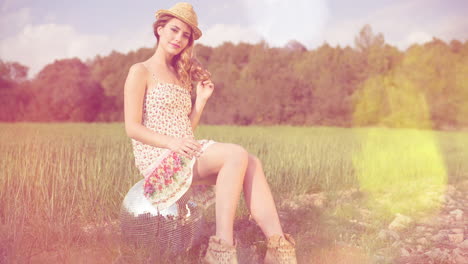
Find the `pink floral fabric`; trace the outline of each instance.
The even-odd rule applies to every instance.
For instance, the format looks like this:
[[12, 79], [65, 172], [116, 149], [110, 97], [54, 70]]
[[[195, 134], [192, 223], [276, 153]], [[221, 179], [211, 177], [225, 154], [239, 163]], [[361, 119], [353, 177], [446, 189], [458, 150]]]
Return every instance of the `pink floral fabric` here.
[[[136, 166], [145, 180], [143, 193], [159, 210], [163, 210], [171, 205], [175, 202], [190, 188], [192, 188], [194, 196], [203, 206], [208, 206], [214, 202], [214, 187], [200, 185], [192, 186], [193, 168], [196, 158], [190, 159], [176, 153], [168, 149], [160, 148], [145, 144], [135, 139], [131, 139]], [[142, 124], [150, 130], [166, 135], [177, 137], [187, 137], [195, 140], [189, 117], [191, 110], [191, 100], [190, 91], [180, 86], [173, 84], [157, 82], [154, 88], [148, 89], [144, 97]], [[202, 146], [202, 151], [216, 141], [205, 139], [197, 140]]]
[[171, 185], [176, 179], [180, 178], [178, 174], [181, 172], [183, 167], [187, 162], [174, 152], [170, 152], [172, 153], [166, 157], [162, 160], [157, 168], [150, 172], [150, 174], [146, 177], [144, 187], [144, 195], [148, 198], [152, 198], [156, 194], [162, 191], [166, 187]]

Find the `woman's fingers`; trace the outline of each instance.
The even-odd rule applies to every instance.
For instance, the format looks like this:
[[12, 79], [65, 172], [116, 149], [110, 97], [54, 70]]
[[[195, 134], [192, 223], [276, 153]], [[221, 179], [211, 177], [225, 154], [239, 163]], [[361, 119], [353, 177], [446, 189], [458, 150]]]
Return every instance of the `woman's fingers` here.
[[185, 145], [188, 146], [195, 151], [197, 151], [201, 150], [201, 144], [194, 140], [188, 140]]
[[201, 82], [203, 86], [208, 85], [212, 85], [213, 84], [211, 80], [212, 79], [208, 79], [206, 80], [205, 80]]
[[188, 154], [192, 154], [193, 150], [188, 146], [187, 145], [182, 148], [184, 152]]
[[189, 149], [184, 149], [183, 152], [187, 158], [192, 159], [194, 155], [193, 156], [193, 152]]
[[192, 139], [185, 138], [180, 141], [179, 146], [175, 149], [179, 149], [176, 152], [187, 158], [199, 157], [202, 153], [201, 149], [202, 145], [197, 141]]
[[197, 143], [190, 143], [190, 148], [194, 150], [195, 151], [200, 151], [201, 149], [201, 145]]
[[192, 158], [195, 156], [199, 157], [200, 155], [198, 150], [196, 149], [190, 148], [189, 146], [185, 146], [183, 149], [185, 153], [186, 153], [191, 156], [189, 157]]
[[209, 79], [205, 81], [204, 84], [205, 85], [213, 86], [213, 81], [212, 83], [211, 79]]

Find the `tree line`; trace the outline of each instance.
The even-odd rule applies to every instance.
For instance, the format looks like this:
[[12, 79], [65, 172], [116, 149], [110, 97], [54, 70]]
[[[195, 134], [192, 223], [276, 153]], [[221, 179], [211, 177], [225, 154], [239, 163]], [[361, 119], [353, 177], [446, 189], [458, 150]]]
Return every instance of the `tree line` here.
[[[211, 47], [197, 44], [195, 48], [197, 58], [211, 72], [215, 90], [204, 110], [201, 123], [208, 124], [265, 125], [283, 124], [298, 125], [358, 126], [374, 126], [432, 128], [455, 128], [468, 127], [468, 41], [453, 40], [448, 43], [436, 38], [422, 45], [416, 43], [404, 51], [385, 43], [382, 33], [374, 34], [370, 26], [366, 24], [356, 36], [354, 46], [333, 47], [325, 43], [316, 49], [308, 50], [299, 42], [293, 40], [283, 47], [271, 47], [265, 42], [254, 44], [226, 42], [218, 47]], [[28, 68], [16, 62], [0, 61], [0, 121], [7, 122], [29, 121], [48, 122], [123, 122], [123, 85], [130, 66], [151, 56], [155, 49], [142, 48], [125, 54], [114, 51], [107, 56], [98, 56], [84, 62], [77, 58], [57, 60], [46, 66], [33, 79], [27, 79]]]

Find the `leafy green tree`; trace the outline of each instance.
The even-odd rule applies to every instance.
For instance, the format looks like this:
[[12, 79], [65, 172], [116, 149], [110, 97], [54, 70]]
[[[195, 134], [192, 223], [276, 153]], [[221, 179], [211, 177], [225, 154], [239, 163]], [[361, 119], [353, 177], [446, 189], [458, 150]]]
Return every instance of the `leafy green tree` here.
[[[262, 124], [323, 125], [343, 126], [364, 125], [381, 125], [395, 127], [434, 127], [439, 128], [468, 126], [468, 60], [468, 41], [453, 40], [448, 44], [436, 38], [423, 45], [413, 45], [403, 52], [386, 43], [382, 34], [373, 32], [370, 25], [365, 25], [356, 36], [354, 47], [332, 47], [326, 43], [315, 49], [308, 50], [298, 41], [290, 41], [284, 48], [271, 48], [264, 41], [256, 44], [226, 42], [216, 48], [199, 44], [195, 45], [195, 56], [211, 73], [216, 89], [205, 109], [201, 122], [209, 124], [236, 124], [241, 125]], [[136, 62], [145, 60], [154, 53], [154, 48], [142, 48], [125, 54], [113, 51], [108, 56], [97, 56], [83, 64], [79, 59], [60, 60], [46, 66], [34, 80], [27, 80], [27, 67], [15, 62], [0, 62], [0, 120], [75, 121], [123, 121], [123, 86], [129, 67]]]
[[402, 71], [398, 71], [390, 74], [376, 76], [368, 79], [356, 93], [354, 97], [356, 104], [354, 115], [354, 121], [356, 125], [377, 125], [389, 127], [432, 128], [429, 107], [424, 94], [418, 86], [404, 75]]
[[101, 121], [123, 121], [124, 100], [123, 95], [123, 89], [128, 70], [132, 64], [144, 60], [152, 54], [153, 49], [149, 48], [141, 48], [141, 49], [124, 54], [113, 51], [107, 57], [96, 56], [93, 60], [88, 63], [92, 73], [92, 78], [100, 83], [104, 90], [105, 99], [103, 101], [103, 107], [101, 112], [97, 119]]
[[29, 82], [27, 81], [28, 67], [24, 66], [17, 62], [5, 62], [0, 59], [0, 121], [12, 122], [21, 120], [25, 113], [25, 108], [31, 97], [30, 93], [28, 91]]
[[13, 87], [15, 84], [20, 83], [26, 81], [29, 68], [17, 62], [5, 62], [0, 59], [0, 89], [3, 89]]
[[70, 59], [57, 60], [53, 63], [48, 65], [38, 73], [37, 77], [32, 82], [31, 92], [34, 96], [34, 100], [29, 106], [29, 114], [28, 119], [35, 121], [94, 121], [101, 109], [101, 104], [104, 97], [103, 90], [100, 84], [92, 79], [91, 72], [88, 66], [76, 58]]
[[415, 83], [424, 93], [428, 101], [430, 108], [430, 114], [435, 126], [439, 128], [459, 126], [466, 122], [467, 113], [465, 109], [466, 100], [468, 100], [467, 74], [468, 57], [462, 53], [462, 49], [454, 49], [443, 41], [434, 37], [432, 41], [423, 45], [413, 45], [407, 51], [401, 65], [401, 69], [407, 77]]

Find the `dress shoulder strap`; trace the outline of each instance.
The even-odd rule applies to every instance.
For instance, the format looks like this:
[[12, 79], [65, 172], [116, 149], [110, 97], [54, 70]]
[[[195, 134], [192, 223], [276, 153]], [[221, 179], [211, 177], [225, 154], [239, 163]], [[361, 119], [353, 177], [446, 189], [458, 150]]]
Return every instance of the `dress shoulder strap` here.
[[160, 80], [155, 73], [151, 71], [149, 67], [146, 64], [142, 62], [143, 65], [146, 69], [151, 75], [153, 80], [158, 84], [162, 83], [166, 84], [170, 84], [175, 85], [181, 88], [189, 91], [189, 93], [192, 89], [191, 85], [187, 87], [173, 83], [165, 82]]

